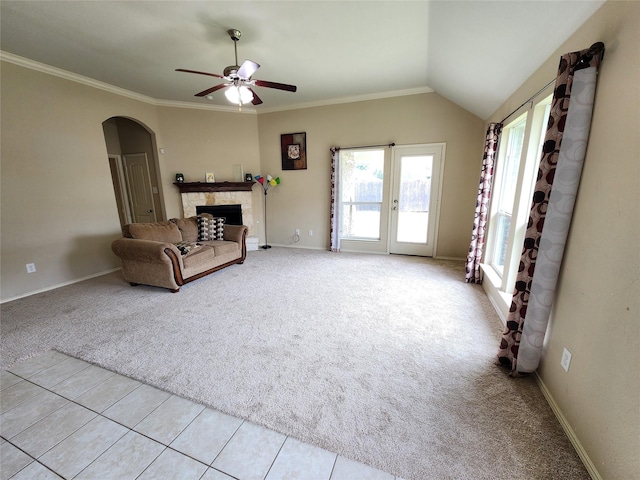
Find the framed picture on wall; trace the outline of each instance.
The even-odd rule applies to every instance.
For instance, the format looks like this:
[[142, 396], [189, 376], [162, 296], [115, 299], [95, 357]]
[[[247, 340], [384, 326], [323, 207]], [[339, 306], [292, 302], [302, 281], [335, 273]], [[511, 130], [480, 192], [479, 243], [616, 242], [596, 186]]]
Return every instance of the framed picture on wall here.
[[208, 183], [215, 183], [215, 176], [213, 172], [206, 172], [205, 177], [205, 182]]
[[299, 132], [301, 133], [283, 134], [281, 136], [281, 148], [282, 170], [300, 170], [307, 169], [306, 144], [306, 132]]

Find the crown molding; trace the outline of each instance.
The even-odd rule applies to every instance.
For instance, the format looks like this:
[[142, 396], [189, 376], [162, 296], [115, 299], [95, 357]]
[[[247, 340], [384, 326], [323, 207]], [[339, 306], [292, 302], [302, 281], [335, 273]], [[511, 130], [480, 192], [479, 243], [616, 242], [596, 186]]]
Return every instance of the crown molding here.
[[6, 52], [0, 50], [0, 60], [51, 75], [86, 85], [133, 99], [152, 104], [156, 102], [153, 98], [143, 95], [80, 75], [61, 69], [44, 64], [39, 62]]
[[177, 101], [159, 100], [77, 74], [0, 50], [0, 60], [51, 75], [139, 101], [161, 107], [184, 108], [225, 112], [232, 113], [258, 114], [325, 106], [395, 97], [428, 93], [434, 93], [433, 89], [426, 87], [338, 98], [312, 102], [308, 102], [279, 107], [262, 107], [258, 110], [250, 107], [243, 107], [241, 113], [236, 106], [223, 106]]
[[255, 114], [258, 113], [255, 108], [247, 107], [243, 106], [240, 111], [237, 106], [230, 106], [211, 105], [179, 101], [159, 100], [154, 100], [154, 105], [163, 107], [184, 108], [214, 111], [218, 111], [230, 113]]

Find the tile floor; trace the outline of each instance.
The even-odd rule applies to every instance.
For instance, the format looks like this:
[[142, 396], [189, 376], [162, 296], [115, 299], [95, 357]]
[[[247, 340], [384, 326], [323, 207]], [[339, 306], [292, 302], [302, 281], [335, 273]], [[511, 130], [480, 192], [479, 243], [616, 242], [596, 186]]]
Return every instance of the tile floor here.
[[50, 351], [25, 361], [0, 373], [0, 480], [45, 479], [190, 479], [213, 480], [247, 479], [362, 480], [402, 480], [389, 474], [243, 420], [222, 413], [131, 379], [54, 351]]

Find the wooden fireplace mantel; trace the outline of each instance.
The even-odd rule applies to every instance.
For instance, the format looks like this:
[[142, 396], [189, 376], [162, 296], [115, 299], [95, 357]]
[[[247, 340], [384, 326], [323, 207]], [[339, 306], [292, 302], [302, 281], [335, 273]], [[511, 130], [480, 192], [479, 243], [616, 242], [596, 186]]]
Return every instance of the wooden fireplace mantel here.
[[180, 193], [199, 192], [222, 192], [245, 191], [251, 191], [254, 184], [254, 182], [216, 182], [212, 183], [200, 182], [173, 182], [179, 188]]

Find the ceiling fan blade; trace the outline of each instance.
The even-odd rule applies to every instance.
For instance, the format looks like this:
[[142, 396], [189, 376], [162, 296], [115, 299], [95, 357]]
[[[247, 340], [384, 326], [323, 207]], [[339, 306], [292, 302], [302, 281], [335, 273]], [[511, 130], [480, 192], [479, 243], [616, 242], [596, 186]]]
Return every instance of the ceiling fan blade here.
[[258, 96], [253, 89], [249, 88], [253, 95], [253, 100], [250, 102], [254, 105], [258, 105], [263, 103], [263, 102]]
[[220, 84], [215, 86], [198, 93], [194, 96], [202, 97], [214, 92], [227, 86], [229, 84]]
[[260, 80], [255, 80], [255, 85], [257, 86], [271, 88], [288, 91], [293, 92], [297, 92], [297, 87], [293, 85], [284, 84], [280, 83]]
[[245, 79], [249, 79], [260, 67], [260, 65], [250, 60], [246, 59], [240, 67], [237, 72], [238, 76]]
[[212, 73], [198, 71], [185, 69], [177, 69], [174, 71], [182, 72], [198, 74], [203, 75], [211, 76], [219, 78], [225, 78], [221, 75]]

